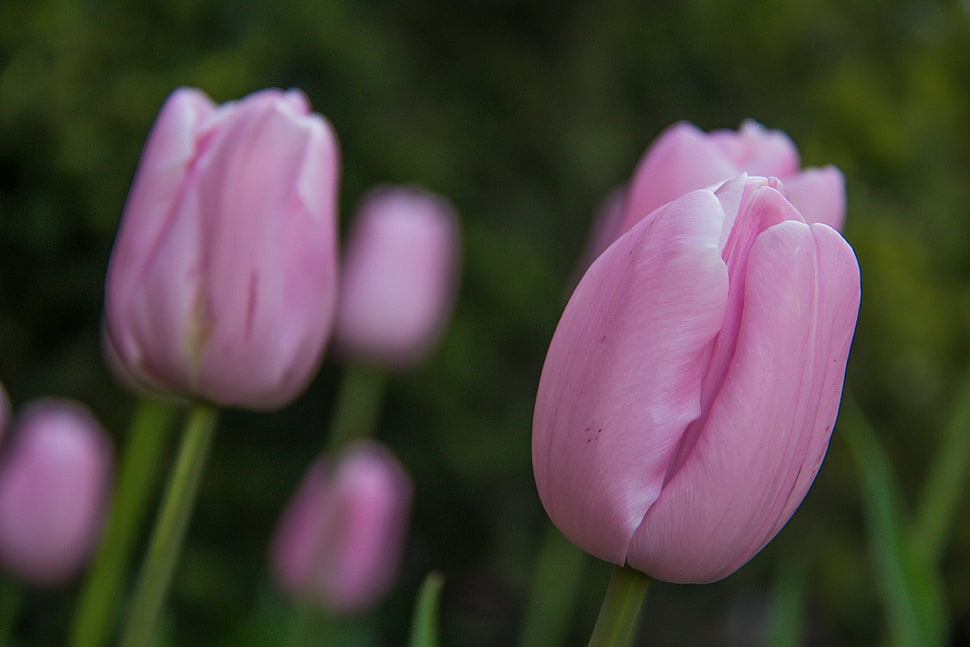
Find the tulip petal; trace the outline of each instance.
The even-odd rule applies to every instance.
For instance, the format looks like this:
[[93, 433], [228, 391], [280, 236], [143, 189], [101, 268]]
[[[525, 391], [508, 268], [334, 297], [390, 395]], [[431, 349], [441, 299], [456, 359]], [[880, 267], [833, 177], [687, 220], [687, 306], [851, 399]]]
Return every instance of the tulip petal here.
[[710, 141], [729, 157], [738, 170], [742, 169], [751, 175], [787, 179], [799, 171], [800, 160], [797, 148], [789, 136], [781, 130], [768, 129], [756, 121], [748, 119], [744, 121], [738, 131], [726, 130], [716, 130], [709, 133]]
[[844, 222], [846, 205], [844, 176], [840, 170], [832, 165], [820, 168], [806, 168], [800, 173], [784, 180], [786, 190], [792, 202], [802, 214], [808, 223], [818, 222], [826, 224], [841, 232]]
[[157, 243], [163, 239], [163, 232], [172, 225], [174, 205], [171, 197], [179, 194], [198, 146], [197, 136], [200, 125], [215, 112], [215, 105], [200, 91], [190, 88], [179, 88], [169, 96], [154, 124], [140, 162], [114, 247], [107, 277], [106, 324], [117, 351], [126, 363], [136, 367], [143, 360], [138, 355], [138, 343], [122, 323], [131, 313], [122, 310], [132, 305], [131, 297], [157, 252]]
[[631, 544], [629, 564], [660, 579], [678, 582], [710, 582], [726, 576], [744, 564], [779, 531], [803, 499], [820, 466], [834, 424], [844, 377], [845, 364], [857, 315], [860, 295], [858, 265], [850, 246], [828, 226], [787, 220], [764, 231], [752, 247], [747, 269], [744, 307], [734, 358], [693, 451], [645, 517]]
[[639, 162], [633, 176], [627, 198], [625, 213], [617, 235], [624, 233], [659, 207], [691, 191], [706, 188], [738, 174], [737, 168], [725, 154], [711, 142], [705, 133], [690, 123], [681, 122], [672, 126], [661, 134]]
[[622, 565], [633, 532], [660, 493], [667, 464], [686, 427], [700, 415], [700, 385], [710, 345], [722, 323], [727, 299], [727, 271], [719, 249], [725, 212], [711, 191], [696, 191], [658, 211], [655, 218], [640, 223], [610, 247], [591, 266], [570, 299], [552, 341], [540, 379], [533, 426], [533, 462], [539, 495], [553, 522], [578, 546], [599, 557]]
[[[279, 101], [279, 91], [268, 90], [241, 101], [229, 122], [223, 124], [213, 136], [208, 153], [200, 156], [196, 181], [190, 186], [186, 201], [193, 212], [209, 214], [197, 222], [206, 250], [200, 260], [203, 328], [212, 334], [205, 339], [197, 385], [217, 401], [245, 400], [253, 408], [279, 406], [278, 395], [289, 397], [288, 383], [301, 381], [316, 362], [332, 317], [335, 275], [335, 213], [307, 213], [306, 206], [318, 207], [334, 200], [314, 202], [300, 192], [305, 161], [321, 162], [312, 148], [336, 145], [323, 141], [326, 134], [320, 118], [309, 114], [297, 119], [288, 113], [294, 106]], [[325, 314], [325, 326], [317, 315], [310, 319], [303, 312], [318, 309]], [[313, 259], [293, 257], [293, 250], [301, 250]], [[226, 371], [226, 358], [232, 358], [233, 371]], [[265, 377], [257, 383], [250, 378], [255, 372]], [[330, 265], [318, 261], [323, 254], [331, 260]], [[303, 329], [307, 321], [313, 321], [312, 332]], [[294, 363], [294, 353], [309, 360]], [[315, 291], [308, 295], [307, 284], [315, 283]], [[221, 361], [206, 361], [207, 356]]]

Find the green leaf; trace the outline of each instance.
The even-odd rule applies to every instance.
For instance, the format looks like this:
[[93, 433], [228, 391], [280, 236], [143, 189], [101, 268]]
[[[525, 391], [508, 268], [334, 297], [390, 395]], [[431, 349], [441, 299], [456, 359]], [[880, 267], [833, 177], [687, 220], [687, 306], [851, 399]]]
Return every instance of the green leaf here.
[[910, 539], [908, 515], [903, 507], [887, 454], [853, 398], [847, 394], [843, 399], [839, 429], [855, 457], [859, 468], [862, 504], [867, 528], [869, 547], [879, 582], [878, 587], [888, 614], [891, 644], [897, 647], [935, 647], [945, 645], [948, 633], [942, 580], [938, 571]]
[[438, 613], [444, 578], [440, 573], [432, 571], [426, 577], [419, 592], [414, 612], [409, 643], [409, 647], [438, 647], [439, 643], [438, 633]]

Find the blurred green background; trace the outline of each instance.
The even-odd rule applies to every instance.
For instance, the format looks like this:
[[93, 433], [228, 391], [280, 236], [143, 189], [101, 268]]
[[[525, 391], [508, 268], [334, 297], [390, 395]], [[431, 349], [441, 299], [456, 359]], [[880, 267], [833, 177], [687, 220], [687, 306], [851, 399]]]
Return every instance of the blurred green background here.
[[[86, 401], [122, 443], [133, 400], [105, 372], [98, 343], [103, 279], [113, 237], [144, 138], [164, 98], [177, 85], [199, 86], [221, 103], [266, 86], [301, 87], [338, 131], [343, 152], [342, 213], [345, 220], [363, 191], [379, 182], [417, 183], [452, 198], [463, 218], [465, 267], [454, 323], [429, 365], [391, 380], [380, 434], [415, 474], [417, 498], [402, 577], [373, 620], [387, 645], [404, 645], [414, 592], [428, 569], [444, 572], [443, 644], [470, 647], [514, 644], [538, 547], [546, 522], [531, 479], [530, 417], [538, 376], [594, 212], [603, 196], [627, 179], [641, 153], [662, 128], [684, 118], [706, 129], [736, 126], [747, 117], [791, 133], [807, 165], [836, 164], [847, 174], [847, 237], [859, 254], [864, 298], [847, 380], [891, 457], [906, 505], [914, 503], [970, 360], [970, 7], [954, 0], [782, 0], [663, 2], [604, 0], [229, 1], [5, 0], [0, 4], [0, 378], [16, 405], [51, 393]], [[167, 626], [172, 645], [274, 645], [272, 626], [281, 609], [265, 570], [266, 544], [280, 509], [323, 439], [342, 367], [330, 359], [307, 394], [287, 410], [269, 414], [226, 414], [174, 589]], [[707, 587], [655, 584], [646, 603], [643, 645], [766, 645], [775, 581], [786, 565], [805, 569], [808, 645], [884, 645], [886, 620], [865, 538], [856, 464], [837, 428], [826, 462], [803, 507], [776, 540], [737, 575]], [[942, 564], [955, 645], [970, 645], [970, 516], [963, 500]], [[32, 646], [61, 644], [75, 588], [29, 596], [20, 630]], [[589, 558], [571, 627], [571, 645], [585, 644], [608, 576], [608, 566]]]

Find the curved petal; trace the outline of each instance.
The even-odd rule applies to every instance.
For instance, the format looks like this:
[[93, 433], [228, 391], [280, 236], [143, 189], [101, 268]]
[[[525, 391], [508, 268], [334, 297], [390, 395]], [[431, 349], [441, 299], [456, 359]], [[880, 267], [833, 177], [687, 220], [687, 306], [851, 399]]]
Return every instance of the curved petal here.
[[723, 578], [742, 566], [779, 531], [803, 499], [820, 466], [837, 413], [848, 352], [858, 310], [860, 294], [858, 264], [851, 249], [838, 233], [826, 226], [787, 220], [764, 231], [752, 247], [747, 269], [744, 306], [735, 355], [706, 424], [684, 466], [667, 485], [637, 531], [630, 550], [629, 564], [660, 579], [679, 582], [707, 582]]
[[756, 121], [748, 119], [744, 121], [738, 131], [726, 130], [714, 130], [709, 135], [711, 142], [727, 155], [738, 169], [742, 169], [752, 175], [785, 179], [798, 172], [800, 160], [797, 148], [789, 136], [781, 130], [768, 129]]
[[724, 153], [710, 141], [705, 133], [690, 123], [680, 122], [665, 130], [648, 149], [635, 170], [628, 194], [623, 217], [617, 235], [623, 234], [659, 207], [691, 191], [705, 188], [737, 175], [738, 169]]
[[695, 191], [659, 210], [655, 218], [640, 223], [610, 247], [590, 267], [568, 303], [550, 345], [540, 381], [533, 424], [533, 463], [539, 495], [551, 519], [576, 545], [603, 559], [622, 564], [633, 532], [660, 493], [667, 464], [686, 427], [700, 415], [700, 385], [710, 345], [722, 323], [727, 299], [727, 272], [719, 247], [724, 214], [719, 201], [710, 191]]
[[[215, 400], [230, 404], [244, 402], [251, 408], [270, 408], [289, 400], [293, 390], [284, 388], [289, 382], [300, 382], [317, 362], [331, 322], [335, 292], [335, 177], [320, 176], [317, 191], [330, 194], [316, 201], [302, 194], [304, 166], [309, 160], [317, 171], [335, 156], [336, 143], [318, 116], [308, 114], [295, 119], [287, 102], [279, 102], [278, 91], [263, 91], [238, 103], [237, 113], [217, 130], [206, 154], [199, 161], [197, 177], [188, 190], [197, 201], [196, 212], [208, 214], [197, 223], [202, 232], [205, 252], [200, 268], [203, 305], [198, 317], [208, 334], [201, 351], [198, 388]], [[307, 360], [294, 364], [294, 348]], [[318, 311], [324, 315], [310, 319], [304, 311]], [[308, 281], [317, 281], [313, 293], [305, 289]], [[301, 272], [290, 274], [290, 264], [297, 264]], [[294, 292], [305, 298], [292, 299]]]
[[106, 325], [117, 351], [126, 362], [138, 363], [137, 342], [126, 324], [129, 314], [121, 310], [131, 304], [131, 296], [155, 254], [156, 246], [163, 237], [163, 231], [170, 227], [179, 193], [197, 152], [199, 126], [216, 110], [215, 106], [202, 92], [191, 88], [179, 88], [169, 96], [153, 126], [140, 161], [111, 256], [106, 285]]
[[798, 174], [784, 180], [786, 190], [792, 202], [802, 214], [807, 222], [823, 223], [841, 232], [844, 223], [846, 206], [845, 181], [842, 172], [833, 165], [820, 168], [808, 168]]

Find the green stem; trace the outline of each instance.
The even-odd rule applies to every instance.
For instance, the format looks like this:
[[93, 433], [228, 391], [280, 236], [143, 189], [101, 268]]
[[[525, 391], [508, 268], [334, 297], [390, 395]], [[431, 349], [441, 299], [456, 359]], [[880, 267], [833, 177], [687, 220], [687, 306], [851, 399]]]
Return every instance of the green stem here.
[[358, 365], [347, 365], [338, 392], [327, 445], [330, 452], [339, 449], [352, 440], [366, 438], [373, 435], [380, 413], [385, 381], [385, 375], [381, 370]]
[[156, 488], [175, 408], [169, 404], [144, 397], [138, 404], [134, 412], [119, 471], [108, 520], [96, 555], [86, 578], [75, 613], [69, 645], [73, 647], [98, 647], [105, 644], [108, 635], [112, 629], [119, 596], [139, 527], [143, 523], [148, 502]]
[[576, 595], [587, 559], [586, 554], [575, 547], [551, 523], [547, 523], [537, 559], [518, 643], [519, 647], [534, 647], [559, 645], [563, 644], [573, 616]]
[[146, 647], [150, 645], [180, 552], [213, 436], [218, 412], [211, 404], [195, 403], [189, 413], [175, 464], [171, 472], [144, 563], [141, 570], [121, 643], [121, 647]]
[[970, 468], [970, 376], [964, 382], [957, 402], [943, 431], [934, 460], [929, 471], [918, 506], [912, 534], [914, 544], [931, 563], [938, 563], [946, 543], [946, 539], [951, 527], [961, 500], [965, 495], [965, 486]]
[[595, 625], [587, 647], [628, 647], [632, 645], [636, 635], [641, 607], [649, 586], [650, 578], [630, 567], [615, 566]]

